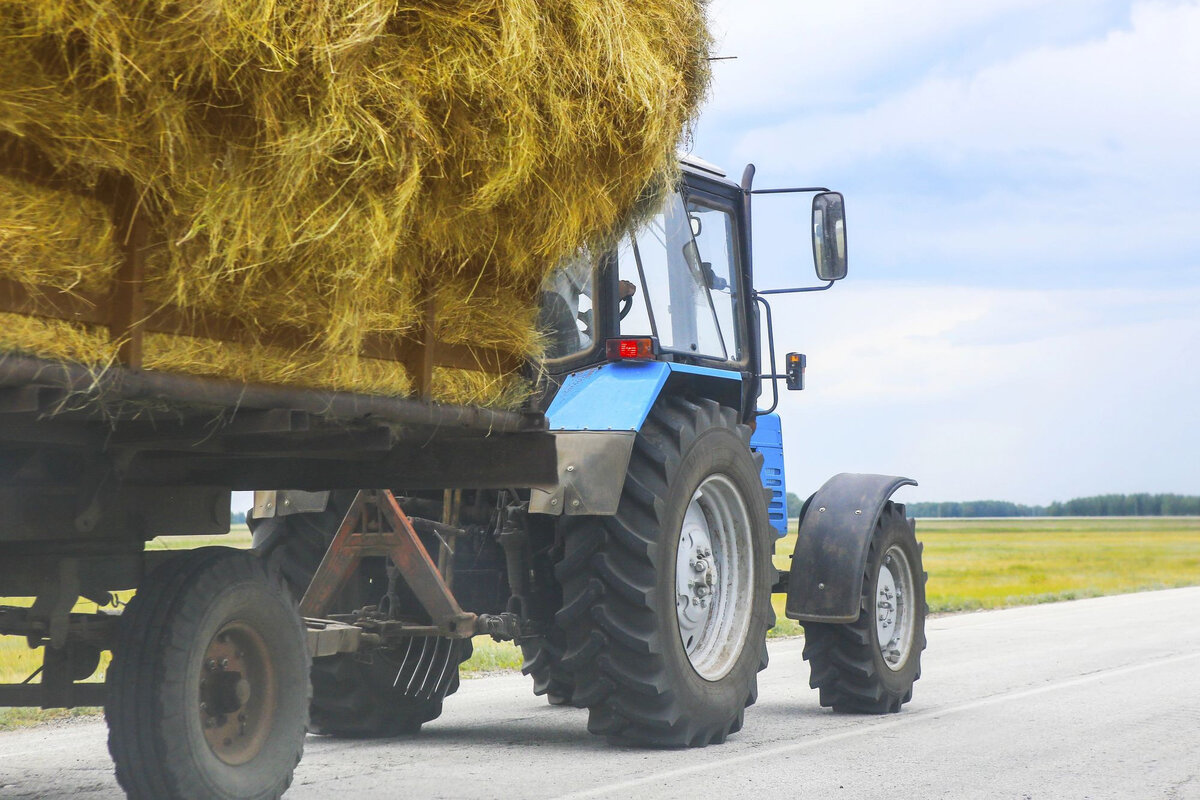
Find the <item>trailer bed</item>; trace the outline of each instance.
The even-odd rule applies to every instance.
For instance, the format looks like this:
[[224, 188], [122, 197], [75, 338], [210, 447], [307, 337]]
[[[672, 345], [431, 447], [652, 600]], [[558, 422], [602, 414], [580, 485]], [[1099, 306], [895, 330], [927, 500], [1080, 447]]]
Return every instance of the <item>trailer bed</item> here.
[[69, 464], [51, 470], [36, 462], [77, 456], [76, 468], [96, 459], [114, 462], [125, 486], [220, 486], [230, 490], [387, 487], [426, 488], [536, 486], [555, 482], [555, 444], [541, 412], [501, 410], [333, 391], [249, 385], [213, 379], [144, 371], [116, 365], [100, 372], [81, 365], [7, 354], [0, 359], [0, 483], [8, 487], [71, 483]]

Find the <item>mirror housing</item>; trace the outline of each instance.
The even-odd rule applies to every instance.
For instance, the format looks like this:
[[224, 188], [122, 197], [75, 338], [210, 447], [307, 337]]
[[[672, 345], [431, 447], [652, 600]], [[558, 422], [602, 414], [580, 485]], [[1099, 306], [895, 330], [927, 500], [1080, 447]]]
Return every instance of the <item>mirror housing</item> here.
[[814, 263], [817, 276], [824, 281], [836, 281], [846, 277], [848, 267], [846, 241], [844, 203], [843, 194], [836, 192], [820, 192], [814, 196], [812, 206], [812, 226]]

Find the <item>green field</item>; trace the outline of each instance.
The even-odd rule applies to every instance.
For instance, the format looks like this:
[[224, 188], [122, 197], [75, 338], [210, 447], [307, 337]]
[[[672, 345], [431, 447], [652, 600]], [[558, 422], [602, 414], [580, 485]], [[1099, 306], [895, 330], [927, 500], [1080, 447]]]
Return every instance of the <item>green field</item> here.
[[[1033, 604], [1103, 595], [1200, 584], [1200, 517], [1176, 518], [1121, 518], [919, 519], [918, 536], [925, 546], [924, 559], [929, 576], [927, 595], [931, 611], [937, 613]], [[510, 643], [495, 643], [487, 637], [475, 637], [475, 656], [464, 665], [464, 674], [472, 675], [520, 667], [520, 650]], [[40, 664], [40, 652], [29, 650], [18, 637], [0, 637], [0, 682], [22, 681]], [[150, 547], [174, 548], [216, 543], [248, 547], [249, 533], [243, 527], [220, 539], [159, 539]], [[53, 712], [0, 709], [0, 729], [28, 720], [44, 719]], [[772, 598], [780, 621], [772, 633], [773, 637], [801, 634], [800, 625], [782, 617], [783, 595]], [[793, 520], [793, 534], [778, 541], [776, 565], [786, 569], [795, 539]], [[0, 604], [28, 603], [19, 599], [0, 599]], [[91, 610], [82, 603], [79, 610]]]
[[1141, 518], [1060, 518], [969, 520], [930, 519], [918, 521], [918, 537], [925, 542], [925, 564], [929, 573], [928, 600], [932, 611], [939, 612], [1004, 607], [1200, 584], [1200, 517], [1145, 517]]

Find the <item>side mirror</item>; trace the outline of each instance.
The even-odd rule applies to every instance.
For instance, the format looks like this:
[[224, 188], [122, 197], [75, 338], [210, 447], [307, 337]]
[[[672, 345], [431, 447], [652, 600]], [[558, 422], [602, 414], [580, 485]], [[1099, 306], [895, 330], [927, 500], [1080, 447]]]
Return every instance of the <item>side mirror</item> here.
[[847, 255], [845, 225], [844, 202], [842, 194], [837, 192], [821, 192], [814, 196], [812, 207], [813, 250], [815, 267], [818, 278], [825, 281], [837, 281], [847, 276]]

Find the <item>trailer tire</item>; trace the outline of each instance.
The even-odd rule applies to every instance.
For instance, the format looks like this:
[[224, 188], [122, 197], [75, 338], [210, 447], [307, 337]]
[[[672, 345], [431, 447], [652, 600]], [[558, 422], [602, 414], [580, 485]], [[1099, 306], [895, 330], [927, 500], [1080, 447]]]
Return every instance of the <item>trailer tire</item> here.
[[302, 752], [308, 707], [309, 660], [304, 630], [284, 587], [250, 553], [226, 548], [204, 548], [175, 557], [145, 579], [122, 616], [108, 681], [105, 715], [109, 728], [109, 746], [120, 785], [133, 800], [175, 800], [209, 798], [216, 800], [270, 800], [286, 791]]
[[920, 676], [920, 657], [926, 645], [924, 626], [927, 613], [925, 587], [927, 576], [921, 563], [922, 547], [915, 537], [915, 521], [906, 519], [904, 506], [890, 501], [884, 507], [872, 537], [863, 578], [859, 619], [847, 624], [805, 623], [804, 659], [810, 662], [810, 686], [819, 690], [820, 704], [837, 712], [880, 714], [898, 712], [912, 697], [913, 684]]
[[[473, 654], [470, 639], [431, 638], [402, 650], [378, 650], [365, 657], [355, 654], [341, 654], [313, 659], [311, 672], [312, 700], [309, 715], [309, 730], [317, 734], [348, 738], [381, 738], [416, 733], [423, 724], [441, 715], [444, 698], [459, 688], [458, 666]], [[334, 491], [324, 511], [292, 514], [258, 521], [254, 531], [256, 545], [272, 571], [282, 576], [298, 605], [356, 493]], [[411, 695], [407, 691], [414, 683], [414, 675], [419, 681], [418, 690]], [[353, 595], [355, 587], [344, 589], [343, 595]]]
[[564, 590], [564, 604], [555, 621], [566, 632], [568, 647], [560, 663], [575, 679], [574, 705], [589, 708], [589, 731], [620, 741], [656, 746], [700, 746], [720, 742], [741, 728], [744, 711], [757, 697], [757, 672], [767, 664], [765, 636], [774, 621], [769, 592], [777, 576], [770, 558], [773, 540], [760, 473], [762, 457], [749, 450], [750, 428], [737, 422], [735, 411], [712, 401], [662, 397], [637, 435], [617, 513], [612, 516], [566, 517], [565, 552], [555, 571]]

